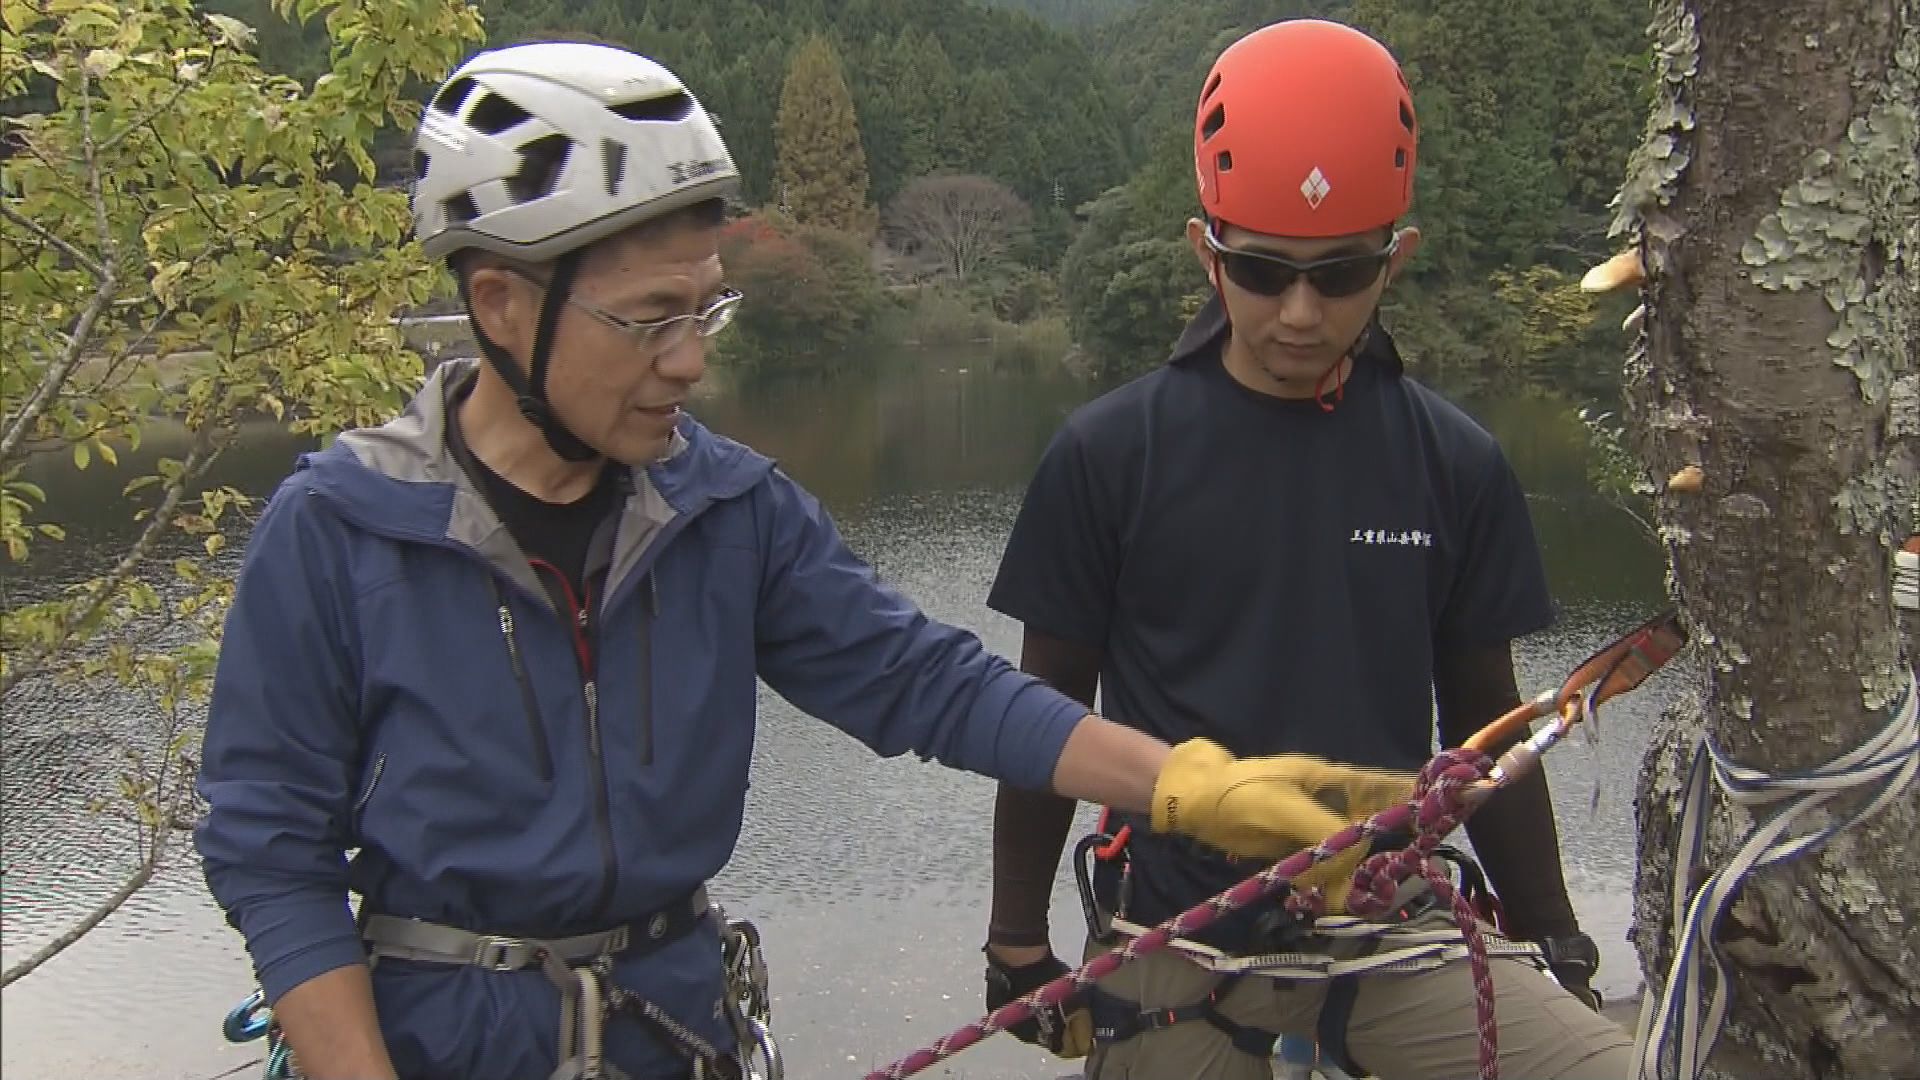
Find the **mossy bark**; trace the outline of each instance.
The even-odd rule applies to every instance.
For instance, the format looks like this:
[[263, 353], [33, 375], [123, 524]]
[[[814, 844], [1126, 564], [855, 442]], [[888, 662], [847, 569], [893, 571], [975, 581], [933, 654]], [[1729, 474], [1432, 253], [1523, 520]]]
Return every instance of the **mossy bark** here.
[[[1638, 800], [1641, 854], [1635, 939], [1655, 994], [1673, 953], [1670, 893], [1677, 795], [1694, 739], [1704, 729], [1734, 760], [1775, 774], [1820, 764], [1857, 747], [1885, 726], [1910, 670], [1889, 588], [1892, 555], [1916, 522], [1916, 358], [1920, 321], [1920, 0], [1655, 0], [1653, 31], [1661, 77], [1645, 142], [1630, 164], [1617, 227], [1639, 243], [1648, 275], [1625, 388], [1635, 448], [1654, 485], [1689, 464], [1705, 471], [1701, 491], [1656, 496], [1673, 597], [1687, 615], [1699, 662], [1698, 703], [1673, 714], [1648, 757]], [[1752, 874], [1717, 938], [1732, 973], [1732, 1008], [1716, 1064], [1722, 1075], [1751, 1075], [1757, 1058], [1768, 1075], [1815, 1078], [1920, 1077], [1920, 791], [1910, 788], [1890, 808], [1797, 860]], [[1716, 798], [1705, 865], [1717, 866], [1753, 826], [1751, 815]], [[1850, 795], [1809, 816], [1815, 827], [1860, 804]]]

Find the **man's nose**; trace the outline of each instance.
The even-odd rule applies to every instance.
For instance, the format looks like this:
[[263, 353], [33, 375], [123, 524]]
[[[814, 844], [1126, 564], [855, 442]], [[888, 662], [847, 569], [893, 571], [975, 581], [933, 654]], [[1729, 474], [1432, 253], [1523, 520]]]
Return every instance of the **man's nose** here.
[[655, 359], [654, 368], [662, 377], [689, 385], [695, 384], [703, 378], [706, 368], [708, 340], [688, 331]]
[[1323, 319], [1323, 298], [1303, 276], [1292, 283], [1279, 298], [1278, 317], [1288, 327], [1303, 329], [1315, 326]]

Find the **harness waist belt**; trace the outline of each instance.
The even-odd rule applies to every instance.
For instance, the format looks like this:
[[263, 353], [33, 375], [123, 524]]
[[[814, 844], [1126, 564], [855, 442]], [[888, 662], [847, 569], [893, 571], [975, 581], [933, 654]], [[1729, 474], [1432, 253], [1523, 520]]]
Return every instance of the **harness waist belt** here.
[[[603, 1027], [610, 994], [629, 997], [606, 982], [609, 960], [616, 955], [644, 955], [689, 933], [710, 914], [710, 902], [704, 885], [640, 922], [600, 932], [557, 939], [543, 939], [484, 934], [413, 919], [373, 914], [364, 920], [362, 935], [374, 960], [383, 958], [472, 966], [501, 973], [537, 966], [560, 992], [559, 1060], [550, 1080], [624, 1080], [624, 1074], [603, 1060]], [[697, 1077], [718, 1056], [702, 1041], [674, 1025], [666, 1028], [671, 1044], [694, 1055]], [[668, 1019], [655, 1017], [653, 1024], [665, 1027]]]
[[509, 972], [555, 960], [570, 964], [630, 952], [647, 953], [688, 933], [709, 913], [709, 898], [703, 885], [681, 900], [659, 910], [641, 922], [616, 927], [610, 930], [556, 939], [546, 939], [484, 934], [414, 919], [376, 914], [365, 919], [361, 934], [376, 956], [393, 959], [476, 966], [490, 971]]

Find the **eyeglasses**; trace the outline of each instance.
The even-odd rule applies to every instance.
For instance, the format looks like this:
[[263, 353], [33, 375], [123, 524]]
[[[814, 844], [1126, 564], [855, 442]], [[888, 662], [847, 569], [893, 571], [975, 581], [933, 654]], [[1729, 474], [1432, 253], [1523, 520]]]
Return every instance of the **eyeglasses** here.
[[[701, 338], [710, 338], [731, 324], [744, 295], [730, 286], [723, 286], [720, 294], [698, 311], [649, 320], [634, 320], [615, 314], [574, 295], [568, 295], [567, 301], [628, 338], [635, 347], [650, 352], [663, 352], [681, 343], [690, 329]], [[545, 289], [548, 283], [532, 275], [516, 270], [518, 276]]]
[[1238, 250], [1225, 247], [1209, 225], [1205, 235], [1206, 244], [1220, 259], [1227, 277], [1241, 288], [1261, 296], [1275, 297], [1284, 294], [1302, 277], [1323, 297], [1335, 299], [1353, 295], [1373, 286], [1397, 248], [1397, 235], [1377, 252], [1300, 262], [1278, 255]]

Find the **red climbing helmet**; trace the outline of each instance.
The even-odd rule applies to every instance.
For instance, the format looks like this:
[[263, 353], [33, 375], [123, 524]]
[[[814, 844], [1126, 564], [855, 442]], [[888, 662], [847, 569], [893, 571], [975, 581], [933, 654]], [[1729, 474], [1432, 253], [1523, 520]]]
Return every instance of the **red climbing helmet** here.
[[1219, 55], [1205, 81], [1195, 117], [1195, 161], [1201, 204], [1209, 216], [1261, 234], [1292, 237], [1329, 237], [1359, 233], [1393, 223], [1406, 213], [1412, 198], [1417, 130], [1410, 88], [1396, 61], [1384, 46], [1359, 30], [1329, 21], [1302, 19], [1271, 24], [1241, 38]]

